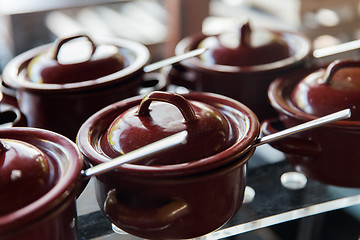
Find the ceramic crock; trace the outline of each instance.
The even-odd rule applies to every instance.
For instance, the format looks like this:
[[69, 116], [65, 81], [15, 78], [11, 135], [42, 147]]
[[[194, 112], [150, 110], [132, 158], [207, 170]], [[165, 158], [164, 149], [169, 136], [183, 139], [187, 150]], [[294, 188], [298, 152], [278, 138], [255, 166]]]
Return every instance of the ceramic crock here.
[[[5, 84], [16, 91], [19, 108], [27, 118], [28, 126], [42, 128], [58, 132], [74, 140], [77, 132], [82, 123], [96, 111], [116, 101], [133, 96], [138, 95], [143, 88], [144, 80], [144, 74], [143, 67], [149, 62], [149, 50], [141, 44], [123, 39], [104, 39], [95, 41], [85, 35], [77, 35], [66, 38], [60, 39], [54, 43], [32, 49], [17, 56], [6, 65], [3, 72], [3, 80]], [[83, 43], [84, 47], [90, 45], [88, 57], [85, 53], [87, 49], [76, 55], [76, 50], [70, 48], [74, 43]]]
[[304, 173], [307, 177], [315, 179], [325, 183], [349, 187], [360, 187], [360, 180], [359, 176], [360, 164], [358, 158], [360, 154], [359, 146], [360, 142], [359, 135], [360, 131], [359, 106], [360, 80], [359, 75], [360, 71], [359, 62], [348, 60], [339, 60], [328, 65], [294, 73], [277, 79], [272, 83], [269, 89], [269, 98], [273, 106], [279, 113], [279, 117], [275, 119], [269, 119], [263, 122], [261, 129], [262, 133], [267, 135], [278, 131], [319, 117], [343, 109], [350, 108], [352, 116], [349, 120], [340, 121], [308, 131], [300, 133], [293, 137], [277, 141], [271, 145], [285, 153], [287, 159], [293, 166], [297, 170]]
[[76, 239], [76, 197], [79, 192], [80, 171], [83, 167], [83, 158], [75, 144], [70, 140], [56, 133], [34, 128], [14, 127], [0, 130], [0, 229], [0, 239], [4, 240], [41, 239], [48, 240], [56, 239], [67, 240]]
[[293, 69], [303, 65], [312, 52], [312, 46], [310, 40], [305, 36], [298, 33], [286, 31], [277, 31], [272, 29], [258, 28], [251, 28], [249, 22], [244, 22], [238, 29], [227, 34], [223, 33], [216, 35], [207, 35], [200, 33], [189, 36], [180, 41], [176, 47], [175, 52], [179, 55], [200, 47], [208, 47], [209, 50], [197, 58], [189, 59], [178, 64], [173, 65], [168, 75], [169, 82], [177, 85], [184, 86], [191, 90], [218, 93], [222, 95], [228, 96], [243, 103], [253, 110], [258, 117], [260, 121], [271, 116], [276, 116], [276, 112], [271, 106], [267, 97], [267, 91], [270, 83], [277, 77]]
[[188, 130], [187, 143], [181, 147], [177, 147], [135, 164], [125, 164], [115, 170], [96, 177], [96, 194], [100, 208], [113, 224], [125, 231], [138, 237], [154, 239], [184, 239], [197, 237], [215, 230], [223, 225], [235, 214], [242, 204], [246, 182], [247, 162], [255, 151], [251, 146], [257, 138], [260, 125], [255, 114], [243, 104], [229, 98], [216, 94], [193, 92], [182, 95], [165, 92], [152, 92], [143, 98], [135, 97], [120, 101], [109, 106], [96, 113], [83, 124], [78, 133], [77, 143], [86, 160], [93, 165], [108, 161], [112, 158], [182, 130]]

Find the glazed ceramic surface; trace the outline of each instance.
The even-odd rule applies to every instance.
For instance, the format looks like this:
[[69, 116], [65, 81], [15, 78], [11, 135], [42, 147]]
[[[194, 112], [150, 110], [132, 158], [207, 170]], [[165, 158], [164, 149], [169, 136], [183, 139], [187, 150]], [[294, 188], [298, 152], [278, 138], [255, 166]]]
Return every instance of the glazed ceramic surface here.
[[[191, 138], [194, 133], [189, 126], [189, 118], [175, 113], [174, 109], [168, 111], [169, 115], [156, 113], [158, 104], [157, 100], [152, 99], [149, 106], [144, 107], [146, 113], [149, 108], [155, 110], [148, 115], [139, 117], [146, 127], [153, 130], [157, 128], [159, 136], [164, 137], [164, 132], [155, 125], [160, 122], [156, 117], [163, 116], [164, 119], [170, 119], [176, 115], [181, 117], [186, 122], [170, 121], [173, 125], [169, 129], [174, 130], [173, 126], [183, 126], [176, 129], [181, 132], [185, 126], [189, 132], [189, 143], [181, 152], [175, 152], [171, 150], [153, 161], [146, 160], [141, 164], [125, 164], [111, 172], [98, 176], [96, 180], [97, 188], [96, 192], [99, 205], [106, 216], [118, 227], [134, 235], [145, 238], [170, 239], [180, 239], [197, 237], [210, 232], [220, 227], [228, 221], [241, 206], [245, 186], [247, 162], [255, 151], [251, 146], [258, 136], [259, 126], [258, 120], [252, 111], [240, 103], [229, 98], [214, 94], [192, 92], [182, 96], [193, 105], [205, 104], [213, 108], [227, 120], [226, 126], [220, 126], [221, 131], [230, 127], [228, 139], [221, 144], [222, 148], [204, 152], [202, 148], [206, 148], [208, 139], [204, 137], [199, 141], [204, 141], [203, 145], [195, 145]], [[111, 160], [106, 153], [110, 142], [101, 143], [111, 127], [118, 124], [117, 118], [130, 113], [134, 117], [131, 113], [133, 108], [138, 106], [143, 99], [139, 97], [134, 97], [113, 104], [96, 113], [85, 122], [79, 131], [77, 138], [77, 144], [87, 160], [94, 165]], [[192, 151], [202, 152], [203, 156], [193, 155]], [[155, 141], [156, 133], [152, 132], [148, 135], [154, 134], [149, 141]], [[200, 136], [195, 132], [194, 139]], [[205, 116], [196, 114], [201, 118]], [[194, 113], [199, 113], [197, 108]]]
[[352, 110], [351, 120], [356, 121], [360, 121], [360, 111], [358, 110], [360, 107], [360, 61], [346, 60], [338, 60], [331, 63], [326, 69], [322, 68], [318, 70], [306, 77], [296, 85], [291, 95], [291, 102], [299, 109], [311, 115], [318, 116], [323, 116], [333, 112], [348, 108]]
[[[340, 121], [334, 123], [298, 134], [295, 136], [270, 144], [286, 154], [286, 158], [293, 166], [297, 170], [304, 173], [308, 177], [330, 184], [351, 187], [360, 187], [360, 180], [358, 176], [360, 169], [360, 162], [357, 160], [360, 153], [358, 146], [360, 143], [359, 132], [360, 134], [360, 123], [357, 118], [358, 112], [357, 108], [353, 108], [356, 98], [352, 98], [348, 103], [344, 105], [344, 95], [347, 91], [351, 95], [354, 91], [358, 93], [358, 88], [349, 90], [343, 87], [340, 93], [330, 96], [326, 95], [329, 91], [329, 86], [324, 87], [325, 90], [317, 85], [310, 91], [319, 91], [317, 97], [332, 98], [339, 96], [335, 104], [329, 104], [334, 101], [329, 101], [326, 105], [326, 112], [334, 112], [344, 107], [351, 109], [354, 116], [348, 120]], [[279, 117], [275, 119], [269, 119], [262, 124], [262, 133], [267, 135], [281, 130], [319, 117], [308, 113], [304, 109], [296, 106], [292, 97], [299, 90], [293, 91], [300, 85], [304, 83], [300, 82], [312, 74], [320, 72], [325, 73], [326, 66], [321, 67], [315, 67], [306, 71], [301, 71], [276, 79], [271, 85], [269, 89], [269, 98], [272, 104], [279, 113]], [[309, 105], [319, 110], [323, 105]], [[332, 88], [329, 93], [336, 91]], [[306, 95], [304, 94], [303, 98], [306, 99]]]
[[1, 195], [0, 200], [2, 204], [0, 216], [0, 239], [9, 240], [32, 239], [58, 239], [67, 240], [76, 239], [76, 206], [75, 201], [81, 187], [80, 172], [83, 167], [83, 158], [76, 146], [72, 141], [58, 134], [44, 130], [32, 128], [22, 128], [14, 127], [6, 129], [0, 129], [0, 137], [2, 144], [0, 169], [2, 182], [0, 186]]
[[[106, 75], [101, 76], [95, 75], [93, 79], [84, 80], [90, 75], [84, 73], [84, 68], [74, 68], [80, 63], [74, 64], [69, 64], [70, 70], [68, 68], [65, 75], [71, 79], [54, 78], [61, 82], [53, 84], [53, 80], [47, 75], [30, 80], [29, 69], [39, 74], [40, 70], [36, 71], [37, 67], [29, 66], [30, 62], [33, 65], [39, 64], [38, 68], [48, 70], [49, 66], [45, 65], [39, 60], [34, 60], [35, 58], [46, 54], [53, 46], [53, 44], [46, 45], [35, 48], [21, 54], [10, 61], [5, 67], [3, 73], [3, 80], [7, 85], [15, 90], [18, 104], [20, 109], [27, 118], [28, 126], [42, 128], [55, 131], [75, 140], [76, 133], [83, 122], [96, 111], [112, 103], [125, 98], [138, 95], [142, 86], [144, 78], [143, 68], [149, 60], [149, 53], [146, 47], [138, 43], [121, 39], [108, 39], [101, 42], [117, 48], [124, 61], [124, 67], [118, 71], [102, 68], [96, 71]], [[101, 64], [94, 64], [94, 61], [84, 62], [85, 68], [101, 67], [109, 58], [99, 60]], [[64, 64], [60, 64], [52, 60], [56, 66], [54, 72], [61, 72], [64, 68]]]
[[[269, 29], [258, 29], [251, 31], [241, 31], [240, 37], [241, 41], [237, 48], [225, 47], [218, 44], [214, 44], [213, 49], [210, 49], [198, 58], [189, 59], [178, 64], [173, 65], [168, 75], [169, 81], [177, 85], [184, 86], [192, 90], [218, 93], [235, 99], [245, 104], [255, 112], [260, 121], [271, 116], [276, 116], [275, 111], [271, 106], [267, 97], [267, 90], [271, 81], [281, 75], [302, 65], [311, 53], [311, 44], [308, 38], [298, 33], [282, 31], [277, 31]], [[217, 39], [219, 36], [210, 36], [199, 33], [185, 38], [179, 42], [176, 48], [176, 54], [179, 55], [202, 46], [205, 40], [212, 38]], [[261, 46], [255, 47], [249, 43], [251, 38], [256, 38], [256, 34], [252, 34], [258, 30], [264, 32], [271, 36], [273, 40]], [[274, 44], [278, 46], [275, 49]]]

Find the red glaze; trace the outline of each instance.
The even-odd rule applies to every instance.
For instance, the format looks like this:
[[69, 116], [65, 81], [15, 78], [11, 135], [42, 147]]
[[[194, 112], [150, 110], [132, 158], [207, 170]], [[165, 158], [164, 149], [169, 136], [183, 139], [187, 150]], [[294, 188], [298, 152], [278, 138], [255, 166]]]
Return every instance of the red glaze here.
[[[220, 111], [207, 104], [195, 101], [188, 101], [180, 95], [164, 92], [153, 92], [144, 97], [140, 105], [129, 109], [116, 118], [107, 131], [102, 140], [102, 147], [108, 146], [112, 151], [103, 150], [109, 156], [113, 158], [184, 130], [188, 131], [187, 143], [179, 147], [174, 151], [170, 163], [167, 153], [156, 156], [154, 159], [139, 162], [139, 164], [150, 165], [156, 165], [177, 164], [201, 159], [212, 155], [225, 149], [234, 143], [235, 135], [230, 122]], [[150, 102], [154, 102], [150, 107]]]
[[[309, 114], [316, 116], [322, 116], [341, 110], [348, 108], [352, 109], [352, 117], [348, 120], [359, 121], [360, 119], [360, 61], [336, 61], [329, 65], [326, 70], [324, 69], [320, 69], [301, 80], [294, 89], [291, 98], [292, 103], [298, 108]], [[355, 66], [357, 63], [358, 67]]]
[[95, 112], [112, 103], [128, 97], [139, 95], [139, 91], [143, 89], [144, 77], [143, 68], [149, 60], [149, 52], [146, 47], [138, 43], [122, 39], [104, 39], [102, 43], [118, 47], [126, 63], [126, 67], [119, 71], [96, 79], [67, 83], [49, 83], [45, 84], [30, 81], [28, 77], [29, 63], [36, 57], [48, 51], [52, 44], [42, 46], [32, 49], [17, 56], [10, 61], [5, 67], [3, 73], [3, 80], [7, 85], [15, 90], [18, 104], [21, 111], [26, 117], [28, 126], [51, 130], [59, 133], [75, 141], [76, 134], [82, 123]]
[[[272, 146], [284, 152], [287, 160], [291, 163], [296, 170], [304, 173], [307, 177], [318, 180], [324, 183], [348, 187], [360, 187], [360, 180], [359, 176], [360, 168], [360, 162], [357, 160], [360, 153], [359, 145], [360, 121], [353, 119], [340, 121], [321, 127], [303, 132], [287, 138], [271, 143]], [[270, 86], [269, 91], [269, 98], [271, 103], [279, 113], [279, 117], [272, 120], [264, 121], [262, 125], [262, 133], [266, 135], [318, 118], [318, 116], [307, 113], [292, 104], [291, 96], [298, 83], [302, 81], [307, 75], [327, 66], [321, 66], [308, 69], [303, 69], [276, 79]], [[328, 86], [326, 90], [336, 91], [336, 89]], [[330, 113], [332, 107], [329, 102], [327, 109]], [[333, 112], [337, 111], [339, 106], [335, 104]], [[358, 115], [352, 108], [352, 114]], [[344, 85], [341, 92], [346, 92]]]
[[[116, 47], [115, 51], [110, 53], [103, 50], [107, 47], [115, 47], [109, 45], [97, 46], [89, 36], [85, 35], [78, 35], [57, 40], [52, 48], [49, 49], [48, 52], [41, 54], [30, 61], [28, 68], [29, 80], [38, 83], [62, 84], [86, 81], [99, 78], [119, 71], [125, 67], [124, 59]], [[77, 58], [77, 52], [71, 52], [66, 58], [70, 58], [69, 63], [61, 63], [59, 57], [60, 51], [64, 44], [71, 44], [71, 41], [80, 38], [86, 38], [91, 43], [92, 49], [90, 57], [86, 60], [79, 62], [72, 60]]]
[[[158, 131], [150, 133], [154, 138], [146, 141], [155, 141], [156, 133], [165, 134], [160, 131], [167, 128], [158, 127], [176, 115], [174, 126], [179, 125], [182, 129], [184, 123], [179, 122], [179, 118], [190, 120], [189, 125], [197, 122], [208, 113], [220, 113], [227, 122], [234, 142], [225, 144], [223, 149], [208, 156], [204, 156], [199, 159], [188, 161], [192, 151], [203, 152], [209, 140], [207, 136], [200, 138], [202, 131], [194, 135], [195, 139], [205, 144], [189, 145], [181, 152], [170, 150], [163, 155], [164, 162], [168, 165], [154, 165], [124, 164], [114, 171], [106, 173], [96, 178], [97, 191], [96, 192], [99, 205], [104, 214], [120, 228], [132, 234], [143, 238], [158, 239], [185, 239], [197, 237], [211, 232], [225, 224], [237, 211], [241, 206], [244, 194], [247, 162], [253, 154], [255, 149], [251, 147], [257, 138], [259, 129], [258, 121], [254, 113], [242, 104], [234, 100], [215, 94], [193, 92], [181, 95], [188, 101], [196, 114], [196, 118], [187, 115], [191, 110], [185, 110], [181, 107], [183, 113], [170, 104], [162, 102], [156, 103], [145, 101], [144, 108], [140, 107], [140, 114], [145, 108], [145, 113], [156, 117], [156, 124], [149, 128]], [[78, 133], [77, 142], [80, 150], [91, 164], [96, 165], [110, 160], [104, 153], [104, 144], [98, 144], [114, 122], [121, 114], [130, 114], [130, 119], [136, 121], [135, 126], [142, 123], [134, 116], [133, 112], [143, 99], [139, 96], [115, 103], [103, 109], [92, 116], [83, 124]], [[216, 120], [211, 116], [205, 116], [210, 118], [204, 121], [216, 126], [223, 120]], [[161, 108], [168, 104], [172, 109], [166, 113], [156, 112]], [[143, 126], [151, 125], [155, 121], [146, 119]], [[197, 108], [209, 105], [210, 111]], [[174, 164], [173, 159], [178, 159], [181, 163]], [[227, 126], [221, 126], [221, 131], [227, 130]], [[152, 111], [147, 112], [149, 105]], [[131, 135], [126, 135], [125, 141]], [[134, 125], [130, 122], [131, 130]], [[176, 102], [176, 106], [183, 105]], [[198, 128], [204, 129], [205, 125]]]
[[54, 179], [50, 179], [50, 177], [48, 161], [44, 153], [37, 148], [27, 143], [16, 140], [2, 139], [0, 143], [0, 212], [0, 216], [17, 210], [29, 204], [44, 195], [54, 184]]
[[0, 130], [0, 140], [5, 145], [0, 146], [0, 235], [0, 240], [20, 240], [27, 239], [31, 240], [44, 239], [76, 240], [76, 197], [84, 182], [80, 182], [80, 172], [83, 167], [83, 159], [75, 144], [68, 139], [56, 133], [40, 129], [14, 127]]
[[[284, 31], [276, 31], [268, 29], [263, 30], [269, 32], [279, 40], [279, 42], [285, 41], [289, 52], [290, 56], [276, 61], [267, 62], [274, 56], [265, 56], [264, 52], [251, 53], [255, 56], [250, 56], [250, 50], [255, 50], [247, 47], [240, 47], [247, 55], [237, 61], [248, 61], [254, 64], [247, 66], [237, 66], [238, 64], [221, 65], [211, 63], [211, 58], [207, 58], [205, 54], [212, 54], [208, 51], [198, 58], [192, 58], [173, 65], [170, 70], [168, 76], [169, 82], [178, 85], [186, 87], [191, 90], [216, 93], [230, 97], [243, 103], [255, 112], [260, 121], [267, 118], [276, 116], [276, 112], [269, 103], [267, 96], [267, 91], [270, 84], [275, 78], [285, 73], [293, 70], [304, 64], [311, 53], [311, 41], [305, 36], [297, 33]], [[199, 33], [187, 37], [180, 41], [176, 47], [176, 54], [179, 55], [198, 48], [201, 42], [210, 37], [215, 37]], [[235, 57], [227, 58], [226, 53], [222, 54], [223, 62], [236, 62]], [[243, 51], [231, 51], [235, 54], [239, 54]], [[204, 56], [209, 62], [202, 60], [203, 55]], [[272, 47], [267, 50], [271, 51]], [[280, 49], [287, 49], [282, 47]]]
[[[262, 36], [257, 36], [253, 33], [248, 21], [239, 26], [239, 30], [238, 39], [229, 39], [233, 36], [226, 36], [224, 33], [216, 36], [210, 36], [202, 41], [199, 45], [200, 48], [206, 47], [209, 48], [200, 58], [207, 64], [212, 65], [243, 66], [255, 66], [280, 61], [290, 57], [290, 50], [287, 42], [276, 34], [263, 30]], [[255, 45], [252, 39], [257, 37], [266, 38], [266, 41]], [[231, 41], [229, 45], [221, 39], [223, 38], [229, 38], [226, 40]]]

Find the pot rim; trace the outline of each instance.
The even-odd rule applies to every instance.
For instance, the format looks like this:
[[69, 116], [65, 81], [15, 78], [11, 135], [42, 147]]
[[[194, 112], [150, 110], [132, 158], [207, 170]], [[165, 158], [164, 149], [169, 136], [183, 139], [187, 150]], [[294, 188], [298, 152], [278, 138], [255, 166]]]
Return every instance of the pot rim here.
[[[207, 66], [198, 58], [192, 58], [181, 62], [180, 64], [182, 64], [188, 68], [193, 69], [197, 69], [201, 71], [205, 71], [225, 73], [238, 74], [253, 74], [266, 72], [271, 71], [276, 71], [281, 69], [290, 67], [296, 64], [300, 64], [302, 62], [312, 54], [312, 47], [311, 40], [306, 36], [300, 33], [289, 31], [279, 31], [263, 28], [264, 29], [276, 35], [281, 35], [291, 47], [299, 49], [293, 54], [289, 57], [281, 60], [270, 63], [257, 65], [253, 66], [231, 66], [215, 64]], [[214, 35], [208, 35], [201, 33], [197, 33], [184, 38], [177, 45], [175, 49], [176, 55], [180, 55], [185, 53], [196, 48], [201, 41], [205, 38], [209, 37]]]
[[[278, 78], [273, 81], [270, 85], [268, 91], [268, 97], [271, 104], [278, 112], [294, 119], [305, 122], [313, 120], [319, 118], [319, 117], [304, 112], [300, 109], [293, 105], [290, 99], [290, 95], [293, 89], [299, 81], [301, 81], [306, 74], [303, 72], [309, 72], [308, 68], [307, 71], [303, 70], [302, 74], [297, 74], [295, 78], [294, 75], [297, 73], [291, 73], [287, 75]], [[341, 120], [327, 125], [322, 127], [353, 128], [360, 128], [360, 121], [351, 121]]]
[[36, 83], [28, 80], [23, 71], [32, 59], [40, 54], [44, 53], [44, 52], [54, 45], [52, 43], [40, 46], [29, 50], [15, 57], [4, 67], [3, 74], [3, 81], [11, 87], [35, 91], [58, 91], [81, 90], [85, 90], [91, 88], [105, 86], [109, 84], [126, 82], [132, 75], [136, 74], [143, 73], [143, 67], [150, 61], [150, 54], [147, 47], [139, 43], [129, 40], [123, 39], [108, 38], [104, 39], [99, 39], [98, 42], [114, 45], [127, 51], [131, 51], [135, 56], [135, 60], [128, 66], [116, 72], [99, 78], [80, 82], [60, 84], [46, 83]]
[[[203, 172], [211, 170], [217, 167], [222, 166], [239, 158], [251, 149], [259, 134], [260, 130], [259, 122], [256, 116], [248, 107], [237, 101], [221, 95], [211, 93], [195, 92], [182, 95], [188, 100], [200, 101], [206, 99], [206, 103], [220, 105], [226, 108], [237, 109], [236, 115], [244, 120], [246, 124], [246, 128], [245, 133], [237, 138], [235, 143], [225, 150], [211, 156], [195, 161], [178, 164], [155, 166], [148, 166], [132, 164], [124, 164], [115, 170], [119, 172], [132, 175], [165, 177], [172, 176], [184, 176]], [[143, 97], [141, 96], [136, 96], [113, 104], [99, 111], [92, 116], [83, 124], [78, 132], [76, 141], [80, 151], [84, 154], [85, 158], [89, 160], [91, 164], [95, 165], [106, 162], [111, 160], [102, 154], [97, 148], [97, 141], [102, 133], [104, 133], [111, 123], [119, 114], [128, 109], [139, 104]], [[104, 124], [100, 129], [95, 127]]]
[[[52, 153], [47, 149], [42, 149], [48, 147], [56, 148], [68, 159], [66, 168], [59, 166], [59, 178], [54, 186], [44, 195], [38, 199], [24, 207], [7, 214], [0, 216], [0, 231], [1, 235], [11, 234], [16, 228], [16, 230], [30, 227], [42, 219], [50, 216], [52, 211], [56, 211], [63, 204], [68, 201], [75, 200], [75, 197], [78, 193], [79, 181], [81, 176], [80, 174], [84, 163], [83, 158], [75, 143], [60, 134], [46, 130], [28, 127], [14, 127], [12, 128], [0, 129], [0, 134], [1, 138], [9, 138], [24, 141], [34, 141], [35, 137], [44, 146], [38, 147], [46, 152], [47, 155]], [[56, 163], [60, 164], [59, 162], [55, 161]]]

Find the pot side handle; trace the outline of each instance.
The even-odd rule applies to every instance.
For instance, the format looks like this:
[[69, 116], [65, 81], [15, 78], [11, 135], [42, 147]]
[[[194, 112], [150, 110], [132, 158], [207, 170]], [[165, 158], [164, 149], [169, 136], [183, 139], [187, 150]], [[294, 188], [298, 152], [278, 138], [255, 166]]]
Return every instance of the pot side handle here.
[[104, 205], [104, 210], [107, 216], [115, 225], [124, 226], [135, 229], [142, 230], [154, 230], [161, 229], [165, 228], [173, 223], [177, 220], [184, 216], [189, 212], [189, 208], [187, 204], [181, 200], [174, 200], [162, 206], [157, 208], [149, 209], [138, 208], [131, 206], [127, 206], [126, 204], [119, 202], [116, 196], [116, 190], [114, 189], [109, 191], [106, 199]]
[[[271, 142], [270, 145], [276, 149], [286, 154], [291, 154], [311, 157], [318, 156], [321, 152], [321, 148], [317, 143], [312, 140], [307, 139], [294, 136], [290, 136], [283, 139]], [[283, 122], [279, 119], [267, 119], [262, 122], [261, 127], [261, 132], [264, 136], [272, 134], [284, 129]]]

